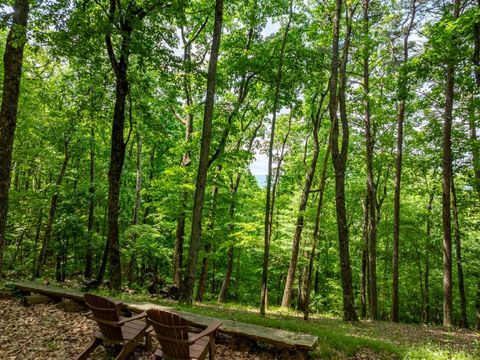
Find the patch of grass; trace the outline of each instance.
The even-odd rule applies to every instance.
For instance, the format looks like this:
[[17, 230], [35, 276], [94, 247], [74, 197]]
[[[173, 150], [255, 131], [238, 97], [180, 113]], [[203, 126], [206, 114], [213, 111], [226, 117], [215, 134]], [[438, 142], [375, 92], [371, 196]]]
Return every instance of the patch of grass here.
[[454, 352], [448, 350], [444, 350], [432, 347], [419, 347], [417, 348], [411, 349], [406, 352], [403, 359], [408, 360], [415, 360], [419, 359], [426, 360], [471, 360], [478, 359], [478, 357], [466, 353], [462, 351]]

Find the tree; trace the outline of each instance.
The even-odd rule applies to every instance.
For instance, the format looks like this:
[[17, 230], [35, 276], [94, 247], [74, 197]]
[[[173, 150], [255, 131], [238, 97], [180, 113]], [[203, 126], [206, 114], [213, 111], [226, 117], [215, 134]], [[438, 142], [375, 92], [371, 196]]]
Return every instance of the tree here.
[[[447, 57], [445, 91], [445, 104], [443, 134], [443, 159], [442, 172], [443, 176], [442, 185], [442, 213], [443, 235], [443, 309], [443, 325], [447, 327], [453, 326], [452, 278], [452, 239], [451, 216], [451, 190], [452, 168], [452, 148], [451, 139], [453, 112], [455, 76], [455, 63], [450, 54], [450, 58]], [[453, 19], [457, 19], [460, 14], [460, 0], [455, 0], [454, 4]], [[450, 51], [452, 51], [454, 39], [450, 37]]]
[[399, 273], [398, 269], [399, 257], [400, 221], [400, 205], [401, 183], [403, 148], [403, 139], [407, 91], [406, 85], [407, 79], [407, 64], [409, 57], [409, 42], [410, 34], [412, 30], [416, 13], [416, 0], [413, 0], [410, 8], [408, 25], [404, 28], [403, 45], [403, 61], [400, 70], [398, 92], [399, 99], [397, 121], [397, 138], [396, 151], [395, 174], [394, 212], [393, 219], [394, 224], [393, 241], [392, 279], [392, 309], [391, 318], [393, 322], [399, 322], [399, 306], [398, 281]]
[[267, 298], [268, 294], [268, 276], [269, 258], [272, 223], [273, 206], [272, 193], [274, 197], [275, 190], [272, 191], [272, 181], [273, 169], [272, 165], [273, 161], [273, 150], [275, 135], [276, 119], [279, 106], [280, 92], [283, 74], [283, 67], [284, 55], [293, 14], [293, 0], [291, 0], [289, 6], [289, 16], [282, 40], [275, 84], [274, 102], [273, 103], [271, 129], [270, 133], [268, 157], [268, 169], [265, 208], [264, 233], [264, 249], [262, 275], [261, 288], [261, 293], [260, 314], [264, 317], [268, 302]]
[[11, 179], [11, 168], [13, 145], [15, 134], [21, 80], [24, 49], [27, 39], [27, 26], [29, 11], [29, 0], [16, 0], [15, 4], [12, 24], [8, 34], [3, 60], [4, 68], [4, 74], [2, 100], [0, 111], [0, 147], [2, 150], [0, 153], [0, 277], [2, 277], [4, 247], [6, 243], [5, 236], [8, 208], [10, 183]]
[[[118, 223], [119, 211], [120, 182], [125, 156], [125, 150], [131, 134], [131, 129], [126, 141], [124, 137], [126, 102], [129, 91], [128, 69], [131, 50], [130, 47], [132, 35], [135, 26], [142, 21], [146, 14], [146, 10], [138, 6], [133, 2], [128, 2], [122, 11], [115, 0], [110, 0], [108, 12], [108, 30], [105, 36], [105, 40], [108, 56], [116, 78], [115, 95], [115, 102], [112, 126], [111, 147], [110, 165], [108, 175], [109, 180], [108, 203], [108, 241], [110, 272], [110, 285], [113, 290], [119, 291], [121, 286], [121, 273], [119, 239], [119, 227]], [[113, 29], [119, 29], [120, 43], [120, 49], [115, 51], [112, 36]]]
[[56, 180], [55, 185], [51, 199], [49, 214], [46, 228], [42, 242], [42, 245], [38, 262], [37, 268], [34, 274], [34, 278], [37, 278], [41, 276], [43, 268], [47, 259], [47, 253], [52, 233], [53, 226], [58, 204], [60, 188], [62, 184], [68, 164], [70, 160], [70, 151], [69, 147], [70, 139], [67, 137], [64, 141], [64, 157], [61, 168]]
[[[348, 152], [349, 130], [345, 99], [346, 83], [346, 70], [351, 29], [348, 8], [346, 11], [347, 16], [346, 20], [347, 24], [347, 29], [341, 63], [339, 60], [339, 45], [340, 29], [342, 6], [342, 0], [336, 0], [335, 5], [335, 12], [333, 28], [331, 74], [329, 86], [329, 113], [332, 124], [332, 160], [335, 175], [336, 207], [337, 222], [339, 245], [339, 255], [341, 267], [341, 273], [343, 296], [343, 319], [347, 321], [357, 320], [354, 304], [352, 280], [349, 248], [348, 229], [345, 204], [345, 170]], [[340, 119], [342, 131], [341, 145], [339, 148], [339, 139], [340, 129], [339, 120], [337, 116], [337, 109], [340, 109]]]
[[191, 236], [185, 275], [181, 285], [180, 300], [188, 304], [192, 302], [192, 298], [200, 243], [202, 218], [206, 183], [209, 164], [209, 156], [211, 140], [213, 111], [214, 111], [217, 65], [220, 47], [222, 31], [223, 15], [223, 0], [216, 0], [215, 7], [215, 15], [213, 35], [209, 63], [207, 79], [207, 86], [204, 115], [203, 119], [202, 138], [199, 163], [197, 172], [192, 219]]

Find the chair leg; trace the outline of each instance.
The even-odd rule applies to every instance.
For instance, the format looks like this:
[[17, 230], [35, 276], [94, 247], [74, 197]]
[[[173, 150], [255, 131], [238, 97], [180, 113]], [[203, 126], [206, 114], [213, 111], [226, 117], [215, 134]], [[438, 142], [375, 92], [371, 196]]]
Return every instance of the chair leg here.
[[100, 345], [104, 342], [101, 339], [95, 338], [93, 342], [77, 357], [77, 360], [85, 360], [87, 359], [89, 354]]
[[209, 344], [209, 360], [214, 360], [216, 347], [215, 344], [215, 337], [211, 337]]
[[135, 348], [141, 341], [143, 336], [147, 336], [146, 335], [145, 333], [141, 333], [126, 343], [119, 354], [115, 359], [116, 360], [122, 360], [126, 358]]
[[151, 335], [150, 333], [146, 333], [145, 336], [145, 346], [148, 351], [150, 351], [152, 348], [152, 342]]
[[137, 344], [135, 341], [130, 341], [123, 346], [121, 351], [115, 359], [116, 360], [122, 360], [126, 358], [135, 348]]

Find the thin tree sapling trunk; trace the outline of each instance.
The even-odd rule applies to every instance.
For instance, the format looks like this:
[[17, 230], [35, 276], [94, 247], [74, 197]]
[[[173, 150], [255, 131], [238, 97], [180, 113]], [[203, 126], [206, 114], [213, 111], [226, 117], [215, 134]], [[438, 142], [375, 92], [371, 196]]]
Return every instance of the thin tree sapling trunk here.
[[[132, 225], [139, 225], [139, 220], [141, 207], [142, 197], [141, 199], [142, 183], [142, 140], [141, 135], [137, 133], [137, 146], [136, 169], [136, 176], [135, 197], [134, 206], [132, 214]], [[134, 251], [132, 251], [129, 264], [129, 268], [128, 281], [131, 285], [134, 281], [135, 270], [136, 264], [136, 256]], [[134, 247], [137, 239], [136, 231], [133, 237], [131, 246]]]
[[210, 220], [208, 224], [208, 228], [210, 233], [209, 237], [205, 239], [205, 251], [204, 256], [202, 260], [202, 270], [200, 275], [198, 288], [197, 290], [196, 301], [202, 302], [204, 296], [208, 274], [209, 262], [211, 255], [212, 248], [212, 244], [214, 240], [214, 233], [215, 225], [214, 218], [216, 213], [219, 188], [217, 179], [222, 168], [222, 165], [217, 166], [215, 171], [212, 192], [211, 207], [210, 216]]
[[93, 255], [92, 244], [94, 229], [95, 198], [95, 130], [93, 122], [91, 126], [90, 149], [90, 164], [89, 173], [90, 177], [89, 196], [88, 221], [87, 219], [87, 244], [86, 248], [85, 269], [85, 278], [89, 280], [92, 276], [92, 261]]
[[300, 247], [301, 238], [304, 225], [304, 213], [306, 209], [311, 188], [314, 178], [320, 149], [318, 137], [323, 113], [322, 110], [324, 100], [328, 92], [321, 94], [321, 95], [316, 114], [312, 116], [313, 134], [314, 144], [311, 162], [305, 177], [304, 185], [299, 205], [294, 236], [292, 244], [292, 251], [288, 270], [285, 285], [282, 301], [282, 307], [289, 307], [291, 301], [293, 285], [295, 277]]
[[326, 183], [328, 162], [330, 155], [330, 146], [331, 140], [329, 135], [327, 150], [323, 161], [322, 170], [319, 189], [319, 197], [317, 205], [316, 215], [315, 220], [315, 225], [313, 234], [312, 247], [310, 253], [307, 275], [305, 295], [304, 312], [304, 320], [308, 320], [309, 314], [309, 308], [311, 292], [312, 280], [314, 268], [314, 261], [316, 254], [316, 247], [320, 240], [320, 229], [321, 217], [323, 206], [323, 202]]
[[51, 200], [48, 220], [47, 221], [46, 229], [44, 235], [37, 268], [35, 274], [35, 279], [40, 277], [47, 258], [47, 253], [52, 233], [53, 225], [57, 208], [60, 192], [60, 190], [67, 167], [70, 159], [69, 144], [69, 140], [65, 140], [64, 149], [64, 157], [60, 172], [57, 178]]
[[181, 284], [180, 295], [180, 301], [191, 305], [192, 301], [199, 250], [200, 246], [201, 230], [201, 226], [208, 169], [209, 165], [209, 155], [211, 140], [213, 111], [214, 111], [215, 94], [217, 67], [222, 32], [223, 14], [223, 0], [216, 0], [214, 26], [207, 79], [207, 88], [204, 113], [201, 147], [197, 174], [193, 208], [190, 243], [187, 263], [185, 275]]
[[458, 288], [460, 300], [460, 328], [468, 328], [467, 305], [465, 289], [464, 275], [462, 259], [460, 226], [459, 221], [457, 201], [456, 191], [454, 179], [453, 174], [451, 181], [452, 206], [454, 225], [454, 234], [456, 254], [457, 273], [458, 281]]

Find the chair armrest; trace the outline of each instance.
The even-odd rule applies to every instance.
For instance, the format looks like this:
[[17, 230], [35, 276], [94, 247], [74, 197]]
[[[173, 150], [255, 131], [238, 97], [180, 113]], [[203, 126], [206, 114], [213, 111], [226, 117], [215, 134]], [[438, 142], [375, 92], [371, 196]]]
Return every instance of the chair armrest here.
[[147, 313], [145, 312], [143, 312], [137, 315], [132, 317], [126, 318], [117, 322], [118, 325], [122, 325], [128, 322], [141, 319], [146, 317], [147, 315]]
[[189, 339], [188, 343], [191, 344], [195, 342], [199, 339], [205, 336], [213, 334], [222, 324], [222, 323], [218, 321], [214, 321], [216, 322], [211, 323], [206, 329], [199, 333], [195, 335], [190, 339]]

